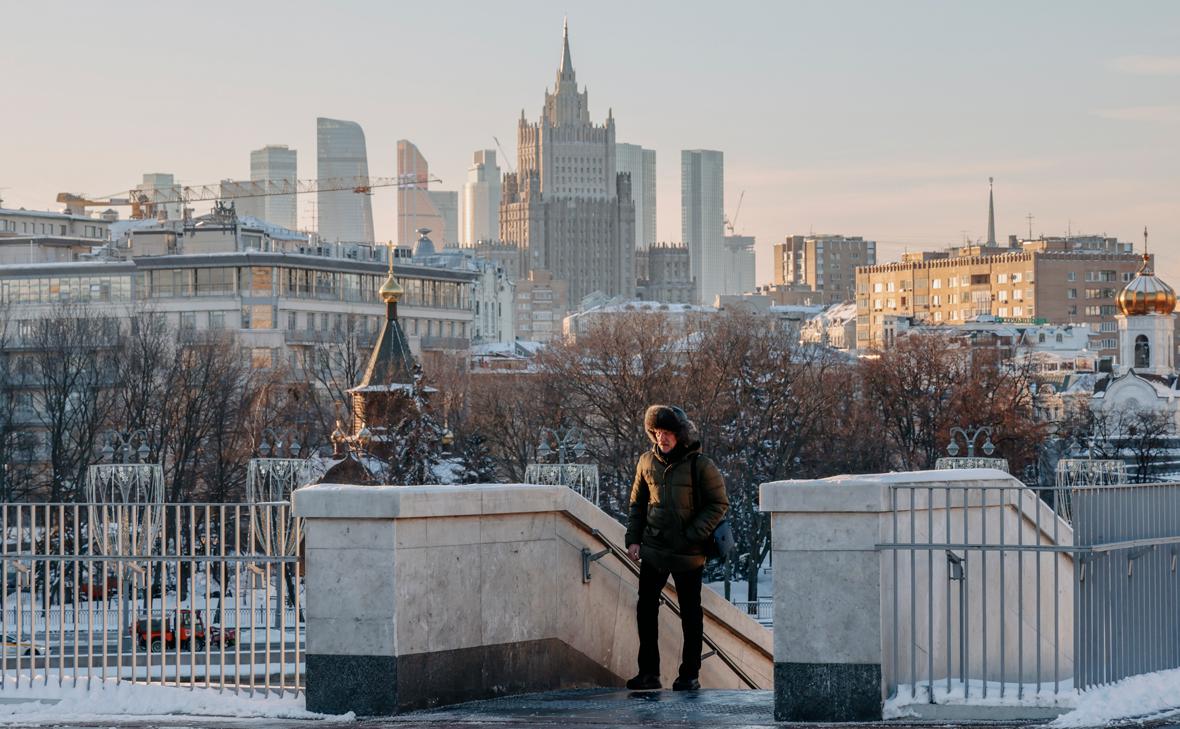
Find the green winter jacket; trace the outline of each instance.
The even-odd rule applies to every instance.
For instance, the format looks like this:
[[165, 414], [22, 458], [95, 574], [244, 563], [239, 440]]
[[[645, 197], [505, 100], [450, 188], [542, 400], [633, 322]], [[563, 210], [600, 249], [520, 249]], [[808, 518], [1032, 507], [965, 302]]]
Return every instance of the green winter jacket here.
[[[685, 447], [677, 446], [668, 454], [662, 454], [656, 446], [639, 458], [631, 492], [626, 544], [640, 544], [640, 558], [660, 569], [672, 572], [688, 571], [704, 566], [704, 545], [727, 512], [729, 504], [723, 477], [711, 459], [700, 453], [700, 442], [689, 442]], [[694, 505], [693, 483], [694, 459], [696, 473], [699, 479]]]

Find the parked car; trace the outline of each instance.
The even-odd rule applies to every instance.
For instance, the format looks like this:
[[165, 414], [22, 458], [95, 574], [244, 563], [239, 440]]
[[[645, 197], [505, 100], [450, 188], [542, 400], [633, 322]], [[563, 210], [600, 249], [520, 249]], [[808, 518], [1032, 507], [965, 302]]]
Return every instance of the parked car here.
[[3, 638], [2, 648], [4, 656], [10, 657], [29, 656], [38, 656], [42, 655], [42, 651], [30, 640], [18, 641], [14, 634], [5, 634]]
[[233, 628], [222, 629], [216, 625], [206, 628], [201, 611], [184, 610], [180, 612], [180, 625], [178, 630], [176, 626], [176, 612], [169, 611], [164, 618], [149, 618], [140, 615], [130, 629], [140, 649], [145, 650], [149, 648], [153, 652], [160, 652], [165, 647], [174, 647], [178, 644], [183, 647], [193, 646], [197, 650], [204, 650], [207, 641], [212, 646], [220, 646], [223, 639], [225, 647], [233, 647], [236, 642], [236, 632]]

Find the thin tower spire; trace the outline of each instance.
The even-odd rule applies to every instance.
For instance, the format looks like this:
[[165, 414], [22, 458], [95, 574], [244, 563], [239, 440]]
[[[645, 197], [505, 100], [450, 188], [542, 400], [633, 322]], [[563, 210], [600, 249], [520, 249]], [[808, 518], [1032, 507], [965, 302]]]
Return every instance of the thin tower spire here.
[[992, 247], [996, 246], [995, 227], [994, 200], [993, 183], [995, 178], [989, 177], [989, 201], [988, 224], [988, 231], [987, 246]]

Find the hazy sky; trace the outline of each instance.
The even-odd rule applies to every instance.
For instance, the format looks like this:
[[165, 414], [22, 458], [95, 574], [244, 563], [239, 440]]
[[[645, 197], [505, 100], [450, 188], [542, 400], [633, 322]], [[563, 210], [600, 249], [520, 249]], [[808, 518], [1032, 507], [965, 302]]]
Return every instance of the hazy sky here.
[[[659, 238], [680, 241], [679, 150], [714, 148], [725, 151], [726, 209], [732, 215], [740, 191], [746, 191], [737, 229], [758, 236], [758, 283], [771, 279], [770, 246], [790, 233], [835, 232], [878, 239], [880, 261], [891, 260], [906, 248], [937, 247], [986, 236], [987, 177], [996, 177], [997, 234], [1028, 233], [1030, 212], [1034, 234], [1103, 233], [1139, 243], [1146, 224], [1163, 273], [1180, 285], [1180, 3], [1062, 1], [916, 2], [587, 2], [260, 2], [151, 3], [137, 6], [1, 0], [0, 193], [7, 207], [54, 208], [57, 191], [109, 194], [134, 186], [144, 172], [171, 172], [188, 185], [249, 176], [249, 151], [270, 143], [298, 149], [300, 177], [315, 177], [315, 117], [357, 120], [366, 132], [372, 176], [393, 176], [398, 138], [415, 141], [447, 189], [461, 189], [474, 149], [494, 148], [494, 134], [515, 158], [515, 125], [522, 108], [535, 121], [559, 60], [562, 17], [568, 12], [578, 82], [589, 87], [592, 119], [600, 123], [613, 107], [619, 140], [657, 149]], [[378, 237], [390, 238], [395, 232], [395, 193], [387, 188], [373, 197]], [[300, 202], [301, 220], [309, 214], [309, 196]]]

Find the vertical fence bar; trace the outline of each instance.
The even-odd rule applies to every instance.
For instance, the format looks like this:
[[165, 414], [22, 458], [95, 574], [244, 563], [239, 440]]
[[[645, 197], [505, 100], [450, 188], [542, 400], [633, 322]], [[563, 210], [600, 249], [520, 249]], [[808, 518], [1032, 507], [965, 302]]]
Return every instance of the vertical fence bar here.
[[[909, 683], [911, 687], [911, 698], [915, 696], [918, 683], [916, 664], [917, 611], [916, 588], [916, 547], [912, 546], [909, 550], [910, 562], [910, 598], [909, 602], [910, 622], [910, 631], [907, 643], [910, 656]], [[912, 486], [908, 488], [910, 496], [909, 503], [909, 543], [917, 544], [915, 524], [915, 497], [917, 488]]]
[[1006, 510], [1008, 506], [1009, 487], [1001, 487], [999, 493], [999, 542], [1000, 546], [998, 568], [1000, 590], [999, 591], [999, 610], [1000, 617], [998, 629], [999, 633], [999, 690], [1001, 699], [1006, 695], [1006, 611], [1005, 600], [1007, 591], [1005, 578], [1006, 544], [1005, 534]]
[[[8, 618], [8, 576], [9, 572], [8, 545], [10, 536], [9, 529], [9, 519], [10, 505], [6, 503], [0, 503], [0, 532], [3, 536], [0, 540], [0, 585], [4, 585], [0, 592], [0, 614], [5, 622]], [[8, 651], [4, 650], [0, 652], [0, 692], [7, 687], [8, 662]], [[20, 602], [19, 581], [20, 572], [16, 570], [14, 576], [17, 583], [17, 602]], [[16, 648], [19, 655], [19, 641]]]
[[[225, 608], [225, 598], [228, 591], [226, 576], [226, 542], [225, 533], [226, 507], [224, 503], [218, 506], [219, 511], [218, 526], [218, 550], [220, 557], [218, 574], [219, 594], [218, 609], [221, 628], [221, 638], [219, 642], [219, 676], [218, 689], [220, 693], [225, 691], [225, 655], [227, 627]], [[235, 642], [239, 634], [237, 623], [235, 622], [234, 630]], [[235, 602], [237, 597], [235, 592]]]
[[[278, 602], [280, 612], [279, 629], [279, 650], [280, 680], [279, 691], [280, 695], [286, 695], [286, 588], [287, 566], [285, 562], [279, 562], [277, 566], [279, 571]], [[287, 553], [287, 531], [288, 518], [287, 507], [280, 503], [277, 508], [279, 513], [278, 533], [279, 537], [277, 541], [279, 555], [285, 557]]]
[[[195, 519], [195, 505], [190, 503], [188, 507], [188, 540], [187, 547], [184, 551], [186, 556], [187, 576], [183, 570], [178, 570], [178, 596], [183, 593], [188, 595], [188, 614], [190, 623], [189, 658], [189, 689], [195, 690], [197, 682], [196, 662], [198, 646], [198, 640], [202, 643], [207, 643], [208, 635], [208, 626], [203, 625], [203, 618], [199, 619], [195, 608], [196, 596], [193, 589], [196, 570]], [[202, 632], [202, 637], [198, 638], [198, 630]]]
[[[50, 554], [51, 547], [50, 510], [50, 504], [43, 504], [42, 509], [42, 526], [41, 530], [44, 536], [42, 559], [43, 568], [40, 572], [41, 578], [41, 591], [42, 597], [40, 615], [41, 622], [44, 627], [42, 663], [43, 671], [43, 684], [46, 688], [49, 684], [50, 646], [49, 615], [50, 594], [49, 590], [50, 584], [49, 574], [51, 566], [49, 561], [46, 557]], [[36, 631], [36, 619], [32, 630]], [[37, 541], [34, 533], [33, 544]]]
[[234, 562], [235, 595], [235, 619], [236, 637], [234, 650], [235, 654], [234, 689], [236, 694], [241, 691], [241, 644], [244, 632], [242, 628], [241, 613], [242, 594], [241, 589], [241, 522], [240, 518], [241, 504], [234, 504], [234, 538], [235, 542], [234, 553], [237, 558]]
[[[211, 507], [207, 502], [204, 506], [203, 523], [203, 529], [204, 559], [202, 563], [204, 571], [204, 620], [205, 624], [204, 657], [205, 685], [206, 690], [211, 687], [212, 666], [211, 657], [211, 643], [213, 638], [214, 622], [214, 616], [210, 608], [211, 596], [211, 588], [210, 583], [212, 578], [210, 532]], [[197, 566], [194, 562], [194, 574]]]
[[[66, 576], [67, 564], [63, 559], [49, 564], [56, 569], [58, 588], [57, 602], [59, 607], [58, 614], [58, 684], [59, 688], [64, 685], [65, 665], [66, 652], [65, 647], [65, 620]], [[58, 555], [66, 556], [66, 538], [65, 507], [64, 503], [58, 503], [57, 509]], [[50, 661], [47, 655], [46, 666], [47, 671]], [[77, 585], [75, 581], [75, 595]], [[47, 631], [49, 627], [47, 619]]]
[[[899, 673], [899, 660], [898, 655], [900, 648], [899, 624], [900, 620], [898, 590], [899, 585], [898, 568], [898, 550], [895, 546], [892, 550], [892, 617], [893, 639], [891, 661], [891, 679], [896, 687], [900, 687], [901, 683]], [[889, 488], [890, 493], [892, 532], [892, 538], [895, 545], [900, 543], [898, 528], [897, 501], [897, 486], [893, 485]]]
[[[970, 573], [969, 550], [965, 545], [963, 557], [964, 563], [963, 579], [960, 583], [960, 624], [961, 647], [960, 662], [961, 678], [965, 699], [970, 699], [970, 694], [968, 681], [970, 648], [969, 613], [970, 607], [968, 586]], [[970, 489], [961, 489], [962, 497], [963, 521], [963, 534], [962, 543], [966, 545], [970, 544], [969, 535], [969, 501]]]
[[295, 595], [293, 601], [295, 605], [295, 695], [299, 696], [303, 689], [303, 671], [300, 667], [302, 655], [300, 649], [300, 642], [303, 638], [304, 632], [301, 626], [307, 624], [303, 619], [303, 605], [300, 596], [302, 592], [301, 587], [303, 583], [300, 574], [300, 556], [303, 552], [303, 525], [301, 519], [295, 518], [291, 523], [295, 530], [293, 555], [295, 559]]
[[981, 528], [980, 543], [985, 547], [980, 550], [981, 576], [981, 662], [982, 696], [986, 700], [988, 693], [987, 633], [987, 585], [988, 581], [987, 572], [987, 522], [988, 512], [987, 489], [982, 486], [979, 490], [980, 494], [980, 524]]
[[[945, 587], [945, 630], [946, 636], [945, 640], [946, 652], [946, 690], [949, 695], [952, 688], [952, 680], [951, 619], [951, 582], [949, 578], [949, 564], [948, 566], [948, 579], [944, 581]], [[950, 544], [953, 540], [951, 534], [951, 490], [948, 486], [944, 491], [945, 510], [945, 543]]]
[[[20, 589], [23, 572], [18, 569], [16, 575], [17, 589], [16, 612], [16, 641], [18, 646], [22, 644], [23, 622], [23, 602]], [[22, 547], [24, 538], [23, 521], [23, 511], [21, 505], [15, 505], [16, 515], [16, 532], [18, 554], [23, 551]], [[18, 649], [15, 688], [19, 689], [21, 683], [22, 663], [20, 659], [20, 652]], [[18, 561], [17, 566], [24, 566], [23, 561]], [[30, 687], [32, 684], [32, 678], [30, 673]], [[30, 595], [36, 594], [30, 591]]]
[[[927, 552], [927, 662], [927, 700], [933, 702], [934, 693], [933, 678], [934, 666], [933, 611], [934, 607], [933, 596], [933, 547], [928, 547]], [[927, 539], [930, 544], [935, 543], [933, 523], [933, 487], [927, 487]]]

